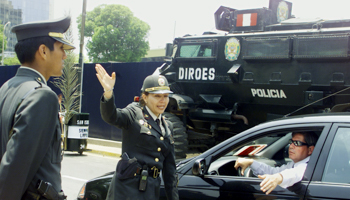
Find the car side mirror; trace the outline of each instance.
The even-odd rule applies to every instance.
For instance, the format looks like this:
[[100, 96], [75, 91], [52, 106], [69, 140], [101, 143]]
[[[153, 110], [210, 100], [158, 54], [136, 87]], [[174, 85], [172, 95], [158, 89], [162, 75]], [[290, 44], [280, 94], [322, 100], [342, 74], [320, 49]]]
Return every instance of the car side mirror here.
[[197, 176], [201, 176], [204, 175], [205, 171], [206, 171], [206, 167], [205, 160], [203, 159], [198, 159], [198, 161], [197, 159], [193, 165], [192, 170], [193, 175]]

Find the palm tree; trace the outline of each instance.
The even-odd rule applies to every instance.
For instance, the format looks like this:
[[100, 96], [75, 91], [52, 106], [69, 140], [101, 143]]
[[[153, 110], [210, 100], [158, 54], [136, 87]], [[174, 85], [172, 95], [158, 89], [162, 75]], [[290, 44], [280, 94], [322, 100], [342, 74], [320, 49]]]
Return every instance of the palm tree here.
[[[74, 114], [79, 112], [80, 100], [80, 90], [79, 92], [80, 87], [78, 69], [75, 63], [77, 56], [72, 50], [66, 51], [67, 58], [64, 61], [64, 66], [62, 76], [54, 78], [53, 84], [61, 90], [62, 94], [62, 99], [60, 105], [60, 112], [64, 114], [64, 120], [62, 120], [63, 125], [62, 129], [64, 136], [65, 140], [64, 147], [67, 148], [67, 142], [66, 138], [67, 134], [67, 125], [70, 120]], [[73, 43], [73, 38], [71, 26], [66, 32], [64, 36], [65, 39]]]

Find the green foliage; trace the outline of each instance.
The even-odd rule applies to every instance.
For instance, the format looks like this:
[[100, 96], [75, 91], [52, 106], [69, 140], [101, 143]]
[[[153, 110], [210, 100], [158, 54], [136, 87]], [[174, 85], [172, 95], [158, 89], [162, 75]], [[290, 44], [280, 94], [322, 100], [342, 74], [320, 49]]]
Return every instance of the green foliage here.
[[[6, 50], [7, 39], [6, 41], [6, 35], [5, 38], [4, 37], [3, 31], [4, 31], [4, 25], [2, 24], [0, 24], [0, 50], [1, 54], [2, 52], [3, 39], [4, 38], [5, 45], [4, 47], [5, 47]], [[8, 26], [7, 27], [8, 29]]]
[[[86, 13], [85, 31], [83, 35], [89, 39], [86, 46], [89, 58], [95, 63], [112, 61], [125, 62], [132, 62], [141, 61], [141, 58], [144, 57], [149, 49], [149, 44], [147, 40], [148, 33], [150, 29], [149, 25], [134, 16], [130, 9], [122, 5], [102, 5], [97, 7], [92, 11]], [[81, 27], [81, 16], [79, 16], [77, 20], [79, 31]]]
[[64, 123], [67, 124], [73, 115], [74, 113], [79, 112], [79, 108], [80, 104], [79, 102], [80, 98], [80, 92], [79, 94], [80, 85], [78, 82], [79, 80], [77, 71], [77, 67], [75, 67], [74, 62], [75, 58], [69, 53], [68, 52], [66, 61], [65, 62], [62, 76], [54, 79], [53, 84], [61, 90], [62, 94], [62, 96], [61, 111], [65, 112], [65, 119]]
[[5, 57], [4, 60], [4, 65], [20, 65], [20, 61], [18, 60], [17, 56], [13, 57]]
[[[0, 24], [0, 52], [2, 55], [2, 50], [3, 40], [4, 42], [4, 49], [6, 49], [7, 41], [6, 35], [5, 37], [3, 33], [4, 29], [4, 25], [2, 24]], [[7, 25], [7, 27], [6, 30], [8, 27]], [[1, 60], [1, 55], [0, 58]], [[5, 57], [4, 60], [6, 59]], [[5, 64], [5, 61], [4, 62]]]

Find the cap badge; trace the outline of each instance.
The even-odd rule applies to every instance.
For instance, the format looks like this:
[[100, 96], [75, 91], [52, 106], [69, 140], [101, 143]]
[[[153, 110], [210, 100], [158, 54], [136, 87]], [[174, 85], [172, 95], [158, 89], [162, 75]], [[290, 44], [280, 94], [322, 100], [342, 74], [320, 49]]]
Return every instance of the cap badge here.
[[54, 37], [62, 38], [65, 36], [61, 33], [53, 32], [49, 32], [49, 36]]
[[158, 82], [158, 83], [160, 86], [164, 86], [165, 85], [165, 81], [163, 77], [159, 77]]

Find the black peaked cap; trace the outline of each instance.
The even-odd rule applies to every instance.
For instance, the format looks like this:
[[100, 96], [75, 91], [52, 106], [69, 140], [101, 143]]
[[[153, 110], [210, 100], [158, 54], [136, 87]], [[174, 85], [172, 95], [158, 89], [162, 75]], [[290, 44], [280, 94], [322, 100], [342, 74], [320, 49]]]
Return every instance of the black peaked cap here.
[[69, 50], [69, 49], [73, 49], [75, 48], [72, 43], [71, 43], [63, 38], [63, 33], [66, 32], [70, 25], [70, 23], [71, 19], [69, 15], [65, 17], [53, 20], [39, 21], [26, 23], [17, 25], [13, 27], [12, 27], [11, 31], [16, 34], [17, 40], [20, 41], [31, 38], [47, 36], [49, 36], [58, 41], [64, 44], [64, 49]]

